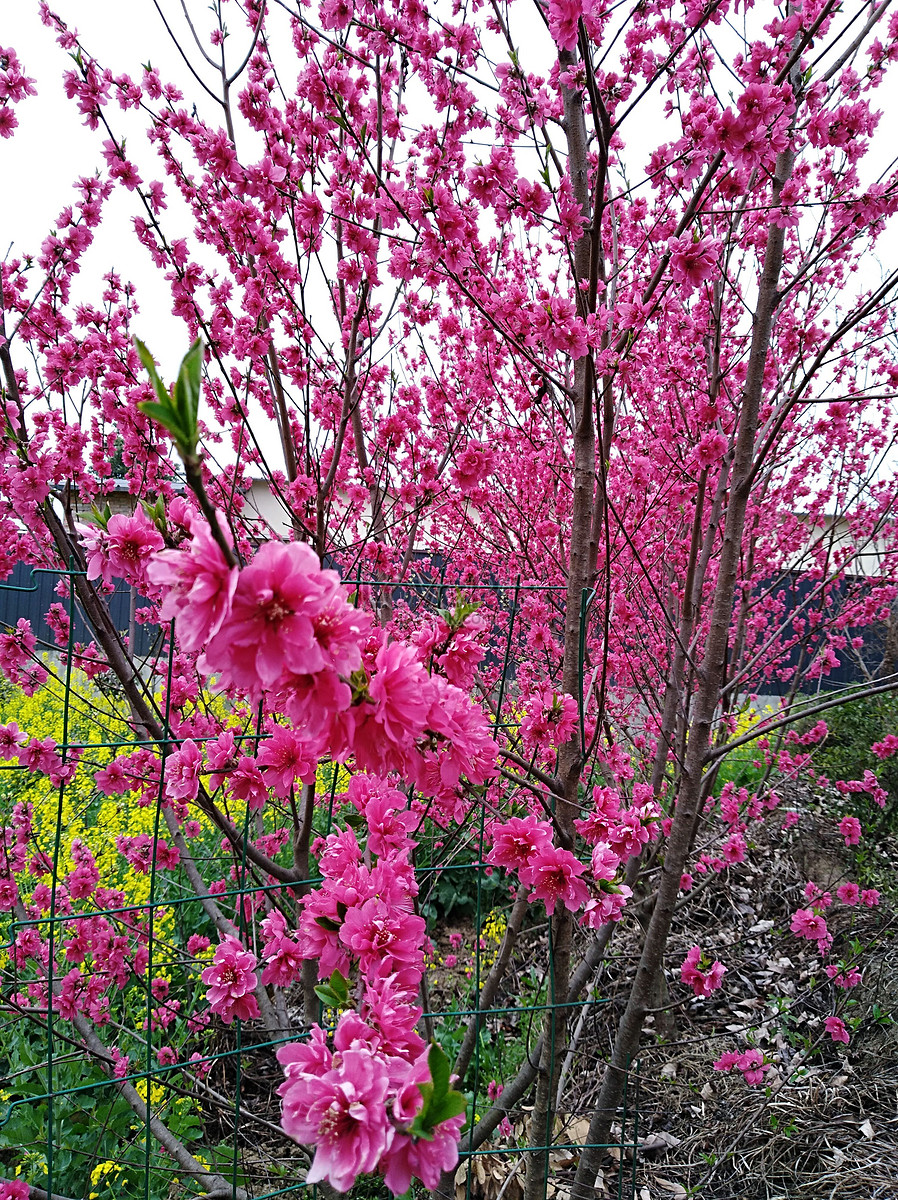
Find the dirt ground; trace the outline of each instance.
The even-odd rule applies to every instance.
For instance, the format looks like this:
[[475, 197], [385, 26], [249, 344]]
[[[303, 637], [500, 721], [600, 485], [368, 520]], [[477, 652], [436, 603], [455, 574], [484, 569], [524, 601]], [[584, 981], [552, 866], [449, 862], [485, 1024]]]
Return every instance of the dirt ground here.
[[[795, 834], [778, 833], [752, 846], [749, 867], [722, 879], [688, 908], [672, 939], [671, 963], [679, 963], [694, 943], [707, 947], [728, 966], [723, 987], [707, 999], [683, 998], [683, 985], [669, 972], [671, 1008], [648, 1018], [639, 1060], [631, 1072], [626, 1120], [614, 1130], [625, 1147], [607, 1153], [596, 1197], [634, 1197], [645, 1200], [898, 1200], [898, 916], [895, 911], [896, 845], [883, 841], [865, 869], [883, 893], [878, 909], [835, 905], [827, 914], [836, 956], [859, 964], [864, 982], [848, 992], [834, 987], [815, 955], [816, 947], [789, 934], [790, 914], [803, 903], [802, 889], [809, 879], [828, 889], [858, 874], [840, 838], [828, 835], [809, 813]], [[593, 1007], [580, 1030], [580, 1045], [596, 1049], [567, 1081], [556, 1136], [562, 1143], [582, 1140], [607, 1053], [626, 996], [629, 970], [639, 951], [636, 933], [622, 930], [598, 987], [609, 1003]], [[484, 1156], [458, 1171], [457, 1194], [461, 1200], [522, 1200], [523, 1158], [506, 1152]], [[723, 1052], [758, 1046], [774, 1064], [762, 1086], [747, 1087], [740, 1072], [720, 1073], [711, 1065]], [[551, 1154], [550, 1198], [565, 1200], [577, 1163], [574, 1151], [560, 1150]], [[833, 1042], [824, 1029], [823, 1020], [848, 1000], [844, 1016], [851, 1029], [850, 1045]], [[525, 1131], [526, 1109], [515, 1115], [515, 1134]]]

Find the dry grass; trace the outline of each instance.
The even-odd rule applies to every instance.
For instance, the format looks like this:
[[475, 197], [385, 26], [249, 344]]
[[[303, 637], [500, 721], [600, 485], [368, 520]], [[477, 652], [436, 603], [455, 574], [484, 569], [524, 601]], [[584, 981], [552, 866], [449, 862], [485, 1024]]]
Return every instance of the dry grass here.
[[[785, 932], [808, 874], [809, 857], [831, 887], [845, 875], [844, 848], [812, 833], [796, 845], [775, 839], [756, 848], [753, 868], [735, 884], [704, 896], [674, 936], [673, 962], [681, 948], [707, 941], [729, 966], [724, 988], [708, 1001], [688, 1001], [676, 1012], [676, 1030], [666, 1038], [650, 1033], [631, 1086], [638, 1089], [641, 1143], [635, 1162], [635, 1195], [641, 1200], [894, 1200], [898, 1197], [898, 943], [894, 938], [898, 922], [885, 903], [878, 910], [835, 908], [830, 913], [835, 955], [849, 956], [855, 939], [865, 946], [864, 984], [847, 997], [828, 981], [811, 951]], [[710, 1067], [723, 1051], [743, 1048], [748, 1044], [759, 1044], [776, 1064], [764, 1087], [747, 1088], [738, 1072], [722, 1075]], [[846, 1015], [858, 1018], [849, 1047], [833, 1043], [823, 1030], [823, 1018], [847, 998], [855, 1002]], [[594, 1077], [583, 1080], [583, 1101], [595, 1091]], [[785, 993], [788, 1011], [782, 1011], [776, 997]], [[674, 998], [683, 993], [671, 979]]]
[[[703, 944], [728, 965], [724, 988], [708, 1000], [685, 999], [675, 971], [667, 973], [674, 1008], [649, 1020], [639, 1063], [631, 1073], [628, 1121], [614, 1130], [624, 1149], [607, 1153], [596, 1191], [597, 1198], [633, 1195], [644, 1200], [898, 1200], [898, 942], [893, 941], [898, 922], [885, 902], [877, 911], [836, 905], [828, 914], [836, 956], [851, 959], [853, 943], [863, 945], [864, 984], [850, 994], [837, 990], [824, 974], [812, 944], [799, 942], [788, 931], [790, 914], [802, 903], [802, 888], [809, 878], [831, 888], [856, 873], [840, 839], [829, 836], [809, 817], [803, 820], [801, 839], [774, 836], [754, 847], [752, 861], [730, 879], [724, 876], [686, 910], [673, 936], [669, 962], [680, 962], [690, 945]], [[557, 1142], [581, 1141], [640, 949], [637, 931], [621, 927], [599, 987], [608, 1005], [593, 1008], [581, 1033], [581, 1047], [591, 1048], [567, 1082], [564, 1101], [565, 1119], [556, 1130]], [[525, 1161], [509, 1141], [499, 1151], [458, 1170], [458, 1200], [521, 1200]], [[715, 1073], [711, 1063], [725, 1051], [744, 1048], [758, 1044], [775, 1065], [763, 1087], [748, 1088], [740, 1074]], [[550, 1155], [550, 1200], [566, 1200], [576, 1166], [576, 1153], [560, 1149]], [[831, 1042], [822, 1021], [848, 999], [853, 1002], [844, 1015], [855, 1022], [849, 1047]], [[514, 1114], [515, 1136], [525, 1137], [527, 1111]], [[634, 1160], [633, 1114], [640, 1115]], [[881, 847], [886, 865], [890, 847]]]

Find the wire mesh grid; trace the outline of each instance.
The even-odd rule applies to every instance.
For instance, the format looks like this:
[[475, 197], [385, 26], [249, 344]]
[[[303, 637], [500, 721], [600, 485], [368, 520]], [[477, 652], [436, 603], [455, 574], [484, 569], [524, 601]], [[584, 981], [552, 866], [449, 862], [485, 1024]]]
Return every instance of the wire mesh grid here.
[[[172, 727], [170, 704], [177, 681], [173, 638], [165, 639], [162, 737], [137, 737], [117, 687], [79, 671], [75, 630], [84, 631], [72, 570], [58, 573], [67, 599], [68, 631], [61, 654], [45, 659], [50, 679], [32, 697], [7, 684], [0, 695], [0, 720], [18, 716], [25, 731], [53, 741], [64, 768], [56, 785], [8, 762], [0, 770], [0, 818], [7, 827], [6, 854], [15, 830], [9, 825], [16, 803], [31, 803], [33, 814], [29, 835], [34, 891], [5, 907], [6, 928], [0, 952], [0, 1178], [24, 1180], [35, 1197], [154, 1200], [211, 1193], [185, 1170], [160, 1131], [165, 1131], [226, 1186], [214, 1196], [260, 1200], [305, 1192], [309, 1152], [292, 1144], [279, 1127], [277, 1046], [304, 1038], [302, 1006], [283, 1000], [275, 1038], [236, 1018], [227, 1028], [206, 1020], [201, 970], [211, 957], [215, 934], [203, 906], [209, 895], [228, 911], [249, 946], [254, 936], [253, 912], [268, 903], [289, 909], [318, 876], [287, 884], [260, 877], [246, 851], [252, 840], [266, 835], [265, 816], [248, 808], [230, 815], [238, 835], [224, 846], [209, 820], [194, 820], [190, 854], [203, 882], [158, 852], [167, 849], [164, 792], [167, 754], [183, 742]], [[421, 1033], [438, 1039], [452, 1059], [466, 1032], [473, 1033], [473, 1053], [460, 1085], [467, 1093], [469, 1129], [496, 1099], [500, 1086], [532, 1052], [547, 1010], [568, 1007], [574, 1039], [607, 1001], [594, 994], [568, 1001], [551, 995], [551, 926], [529, 919], [502, 989], [482, 1007], [482, 984], [502, 942], [510, 901], [487, 861], [485, 805], [478, 805], [450, 832], [422, 817], [416, 863], [420, 911], [428, 917], [432, 949], [422, 991]], [[516, 1200], [528, 1156], [543, 1155], [547, 1190], [562, 1196], [589, 1117], [577, 1097], [590, 1094], [566, 1057], [546, 1145], [528, 1142], [526, 1103], [509, 1112], [495, 1139], [473, 1147], [463, 1130], [454, 1189], [459, 1200]], [[634, 1196], [639, 1100], [625, 1091], [612, 1150], [619, 1162], [609, 1195]], [[129, 751], [158, 763], [135, 800], [127, 788], [98, 790], [92, 777]], [[114, 985], [90, 993], [90, 937], [102, 923], [106, 937], [121, 940], [122, 969]], [[346, 769], [325, 763], [318, 771], [315, 833], [324, 836], [340, 823], [339, 796]], [[74, 842], [87, 844], [101, 873], [100, 884], [76, 912], [67, 886]], [[515, 623], [522, 591], [532, 590], [519, 582], [506, 592], [507, 627], [494, 716], [503, 726]], [[361, 1178], [352, 1192], [359, 1199], [388, 1194], [379, 1176]], [[429, 582], [402, 586], [440, 604], [446, 589]], [[261, 711], [239, 738], [257, 747], [262, 734]], [[142, 856], [123, 861], [121, 839], [139, 841]], [[317, 1017], [326, 1029], [336, 1016], [322, 1004]], [[27, 951], [35, 935], [45, 948], [32, 960]], [[581, 643], [590, 597], [584, 594], [581, 610]], [[24, 601], [33, 589], [6, 586]], [[557, 1047], [549, 1046], [553, 1074]]]

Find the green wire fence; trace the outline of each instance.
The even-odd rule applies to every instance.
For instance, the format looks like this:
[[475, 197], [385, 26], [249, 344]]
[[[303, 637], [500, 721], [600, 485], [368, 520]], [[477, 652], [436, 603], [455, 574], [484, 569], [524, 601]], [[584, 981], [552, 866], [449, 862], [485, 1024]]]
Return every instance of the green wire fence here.
[[[27, 734], [52, 739], [67, 771], [57, 788], [11, 764], [0, 765], [0, 825], [8, 825], [17, 800], [34, 805], [28, 855], [45, 856], [39, 916], [12, 907], [0, 927], [0, 1177], [26, 1181], [34, 1194], [77, 1200], [158, 1200], [203, 1194], [203, 1187], [158, 1143], [157, 1117], [201, 1165], [228, 1184], [215, 1200], [246, 1195], [261, 1200], [303, 1192], [309, 1156], [279, 1129], [277, 1046], [303, 1037], [298, 1007], [286, 996], [284, 1035], [272, 1038], [237, 1020], [229, 1027], [194, 1019], [205, 989], [185, 949], [191, 935], [216, 939], [202, 901], [180, 866], [159, 871], [155, 851], [167, 833], [163, 809], [166, 752], [179, 746], [169, 707], [177, 678], [172, 638], [167, 639], [161, 739], [135, 735], [121, 690], [101, 678], [92, 683], [76, 670], [76, 570], [58, 573], [67, 590], [68, 653], [45, 659], [52, 676], [31, 698], [9, 684], [0, 685], [0, 724], [16, 719]], [[509, 905], [508, 892], [486, 862], [486, 812], [481, 804], [449, 831], [422, 817], [416, 866], [420, 910], [427, 919], [434, 949], [425, 978], [421, 1034], [434, 1034], [452, 1061], [470, 1021], [477, 1022], [473, 1055], [459, 1087], [468, 1094], [471, 1125], [493, 1104], [499, 1084], [517, 1071], [539, 1037], [547, 1009], [569, 1007], [569, 1036], [580, 1037], [580, 1050], [597, 1044], [593, 1032], [606, 1017], [607, 1000], [590, 993], [567, 1004], [548, 990], [551, 932], [538, 905], [525, 920], [504, 982], [490, 1003], [480, 1008], [481, 987], [501, 941]], [[586, 1067], [565, 1063], [549, 1145], [527, 1145], [527, 1096], [486, 1144], [473, 1147], [462, 1137], [455, 1193], [466, 1200], [518, 1200], [528, 1155], [543, 1154], [551, 1192], [562, 1196], [582, 1141], [598, 1061], [586, 1052]], [[144, 948], [143, 972], [128, 975], [108, 1004], [98, 997], [91, 1025], [107, 1050], [86, 1049], [84, 1029], [49, 1002], [42, 1007], [16, 945], [34, 928], [49, 947], [45, 970], [49, 997], [64, 990], [68, 963], [77, 972], [84, 941], [79, 931], [100, 920]], [[220, 848], [220, 832], [200, 823], [190, 845], [217, 904], [229, 905], [243, 934], [251, 907], [264, 900], [287, 904], [316, 878], [282, 885], [259, 879], [247, 854], [249, 842], [265, 833], [264, 819], [246, 808], [238, 847]], [[161, 752], [159, 776], [152, 796], [102, 796], [92, 778], [116, 754]], [[614, 1150], [618, 1166], [605, 1180], [609, 1195], [635, 1195], [639, 1097], [625, 1092]], [[101, 870], [100, 900], [73, 912], [60, 889], [75, 835], [88, 844]], [[507, 589], [492, 584], [463, 589], [506, 593], [507, 628], [495, 706], [497, 728], [516, 724], [505, 715], [520, 594], [534, 588], [519, 583]], [[324, 766], [319, 773], [315, 834], [326, 835], [337, 820], [342, 768]], [[136, 831], [153, 844], [145, 875], [124, 869], [113, 839]], [[380, 1177], [363, 1177], [351, 1192], [358, 1199], [388, 1195]], [[402, 583], [440, 604], [449, 585]], [[258, 743], [262, 713], [246, 718], [243, 739]], [[122, 1095], [128, 1086], [137, 1092], [144, 1115]], [[325, 1026], [332, 1015], [322, 1008], [318, 1018]], [[583, 626], [591, 597], [584, 595]]]

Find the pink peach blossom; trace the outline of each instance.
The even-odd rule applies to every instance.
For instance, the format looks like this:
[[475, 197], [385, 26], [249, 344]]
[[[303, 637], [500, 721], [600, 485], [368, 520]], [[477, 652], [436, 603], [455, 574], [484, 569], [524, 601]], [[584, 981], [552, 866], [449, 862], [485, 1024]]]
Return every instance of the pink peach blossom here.
[[230, 1024], [235, 1018], [246, 1021], [260, 1016], [257, 1000], [253, 992], [257, 984], [257, 977], [255, 973], [256, 957], [244, 948], [237, 938], [229, 935], [223, 938], [216, 950], [213, 962], [202, 974], [202, 981], [208, 986], [207, 997], [211, 1010], [220, 1016], [225, 1024]]
[[862, 831], [860, 821], [855, 816], [847, 815], [839, 822], [839, 831], [843, 836], [846, 846], [856, 845], [859, 844]]
[[826, 1018], [824, 1022], [825, 1029], [834, 1042], [841, 1042], [849, 1045], [850, 1039], [849, 1032], [842, 1019], [834, 1015]]
[[132, 515], [116, 514], [110, 517], [105, 530], [99, 527], [80, 524], [77, 527], [84, 543], [87, 557], [87, 576], [90, 581], [100, 577], [105, 585], [111, 586], [116, 576], [138, 586], [144, 582], [146, 569], [154, 554], [164, 546], [164, 539], [159, 531], [146, 515], [142, 507], [138, 507]]
[[551, 825], [532, 816], [522, 818], [512, 817], [507, 822], [493, 824], [490, 829], [491, 848], [485, 856], [488, 863], [512, 869], [525, 867], [542, 849], [552, 847], [553, 831]]
[[187, 548], [160, 551], [151, 558], [146, 569], [147, 578], [164, 592], [159, 612], [161, 620], [175, 620], [178, 637], [182, 648], [190, 653], [200, 651], [217, 634], [228, 617], [237, 580], [237, 568], [228, 566], [223, 553], [206, 522], [194, 516], [190, 522], [192, 537]]
[[526, 866], [521, 867], [518, 873], [522, 883], [532, 888], [529, 900], [539, 899], [544, 901], [547, 913], [552, 916], [557, 901], [561, 901], [569, 911], [575, 911], [589, 899], [589, 892], [584, 883], [579, 877], [586, 869], [569, 850], [549, 845], [539, 847]]
[[[326, 1180], [338, 1191], [347, 1192], [359, 1175], [374, 1171], [393, 1140], [393, 1129], [387, 1120], [386, 1099], [390, 1082], [385, 1064], [364, 1050], [349, 1049], [339, 1055], [339, 1063], [321, 1075], [288, 1071], [286, 1082], [279, 1089], [283, 1109], [282, 1124], [286, 1133], [297, 1141], [315, 1145], [315, 1155], [306, 1179], [309, 1184]], [[284, 1062], [283, 1048], [278, 1057]]]
[[791, 931], [800, 937], [821, 942], [826, 941], [829, 936], [826, 920], [820, 915], [808, 909], [799, 909], [793, 914], [790, 925]]
[[703, 282], [719, 274], [717, 259], [721, 246], [720, 240], [710, 239], [693, 240], [691, 235], [685, 234], [680, 237], [672, 237], [669, 241], [671, 278], [677, 283], [682, 285], [687, 295]]
[[218, 674], [225, 685], [241, 688], [254, 696], [275, 685], [283, 674], [311, 675], [330, 667], [348, 674], [361, 663], [361, 635], [369, 618], [344, 602], [336, 572], [322, 569], [315, 553], [307, 544], [266, 542], [257, 552], [251, 563], [239, 572], [228, 617], [205, 649], [204, 670]]
[[720, 962], [716, 960], [705, 969], [699, 969], [702, 961], [703, 955], [700, 946], [693, 946], [689, 951], [681, 967], [681, 981], [694, 989], [695, 996], [706, 997], [722, 985], [722, 977], [727, 968]]

